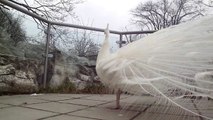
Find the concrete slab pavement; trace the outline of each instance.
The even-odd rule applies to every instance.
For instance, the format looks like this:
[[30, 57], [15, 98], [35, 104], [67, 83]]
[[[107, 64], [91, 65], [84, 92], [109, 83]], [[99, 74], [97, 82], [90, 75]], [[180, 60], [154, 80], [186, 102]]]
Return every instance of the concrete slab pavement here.
[[[144, 96], [140, 97], [128, 95], [121, 95], [121, 104], [122, 108], [118, 110], [114, 109], [115, 105], [115, 95], [108, 95], [76, 94], [42, 94], [40, 95], [33, 95], [35, 96], [27, 95], [1, 96], [0, 97], [0, 120], [168, 120], [172, 119], [185, 120], [205, 120], [204, 118], [196, 116], [191, 113], [184, 111], [176, 106], [172, 105], [168, 107], [166, 102], [149, 96]], [[190, 102], [190, 100], [185, 99], [187, 105], [189, 103], [189, 107], [194, 107], [199, 106], [201, 109], [200, 113], [205, 114], [203, 115], [213, 116], [213, 104], [207, 105], [205, 101], [194, 101], [194, 103]]]

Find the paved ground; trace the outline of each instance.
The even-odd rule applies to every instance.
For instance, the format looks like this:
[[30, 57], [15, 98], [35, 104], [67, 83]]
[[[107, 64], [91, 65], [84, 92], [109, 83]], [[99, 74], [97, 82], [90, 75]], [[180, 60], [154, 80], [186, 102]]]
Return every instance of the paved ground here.
[[[148, 96], [140, 97], [135, 97], [124, 95], [122, 95], [121, 105], [122, 103], [122, 109], [118, 110], [114, 110], [115, 102], [115, 95], [95, 95], [87, 94], [89, 95], [81, 94], [45, 94], [41, 95], [37, 95], [35, 96], [27, 95], [3, 96], [0, 96], [0, 120], [157, 120], [155, 119], [162, 120], [176, 119], [181, 120], [204, 120], [203, 118], [197, 117], [191, 114], [181, 110], [174, 106], [170, 106], [165, 109], [165, 102], [159, 101]], [[208, 113], [213, 115], [213, 106]]]

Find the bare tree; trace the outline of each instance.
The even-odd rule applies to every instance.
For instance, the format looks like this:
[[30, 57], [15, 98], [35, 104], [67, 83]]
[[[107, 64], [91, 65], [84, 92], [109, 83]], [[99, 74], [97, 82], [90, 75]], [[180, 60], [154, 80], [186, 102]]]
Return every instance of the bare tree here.
[[96, 43], [95, 42], [93, 38], [91, 38], [92, 31], [91, 33], [91, 31], [89, 32], [85, 30], [83, 32], [75, 31], [75, 33], [72, 39], [72, 41], [73, 47], [69, 50], [73, 53], [81, 57], [85, 57], [93, 55], [97, 55], [100, 48], [100, 45]]
[[[10, 2], [12, 2], [24, 8], [29, 11], [42, 17], [49, 20], [61, 22], [65, 21], [66, 19], [73, 20], [71, 19], [76, 19], [77, 17], [74, 12], [73, 10], [74, 10], [76, 4], [79, 4], [83, 2], [83, 0], [10, 0]], [[61, 42], [65, 43], [67, 42], [65, 38], [67, 35], [69, 31], [70, 30], [67, 30], [58, 26], [52, 26], [51, 32], [53, 33], [51, 37], [52, 37], [52, 43], [63, 41]], [[45, 32], [47, 28], [47, 24], [43, 22], [33, 18], [36, 23], [38, 28], [41, 29], [41, 33]], [[10, 10], [10, 9], [2, 4], [0, 4], [0, 10], [2, 9], [6, 9]]]
[[17, 1], [13, 0], [9, 0], [12, 2], [21, 6], [25, 8], [29, 11], [36, 14], [41, 16], [47, 19], [54, 20], [54, 21], [57, 20], [61, 21], [65, 20], [65, 19], [69, 14], [72, 17], [76, 17], [74, 12], [73, 11], [75, 7], [75, 5], [80, 3], [83, 1], [81, 0], [33, 0], [33, 4], [32, 5], [32, 1], [30, 5], [29, 0], [21, 0], [25, 2], [19, 2], [20, 0]]
[[[201, 3], [202, 2], [198, 2], [195, 0], [159, 0], [155, 1], [148, 1], [144, 3], [141, 3], [133, 10], [131, 12], [134, 18], [133, 17], [133, 22], [143, 27], [143, 29], [156, 30], [160, 30], [158, 29], [169, 27], [169, 26], [178, 24], [181, 22], [182, 22], [196, 18], [196, 17], [204, 15], [204, 14], [206, 10]], [[203, 0], [198, 0], [201, 1]]]
[[[14, 2], [13, 3], [18, 5], [24, 8], [33, 13], [45, 18], [45, 19], [57, 21], [61, 22], [65, 20], [67, 18], [72, 19], [70, 20], [77, 18], [77, 17], [74, 12], [75, 5], [84, 2], [81, 0], [10, 0], [10, 2]], [[33, 18], [37, 24], [38, 26], [38, 28], [43, 29], [46, 27], [45, 23], [43, 23], [43, 22]], [[4, 8], [8, 9], [10, 8], [8, 8], [2, 4], [0, 4], [0, 9]]]
[[207, 0], [209, 1], [204, 0], [206, 1], [201, 0], [197, 0], [197, 3], [203, 4], [205, 6], [209, 7], [213, 7], [213, 0]]
[[[22, 24], [22, 19], [19, 17], [21, 16], [15, 17], [10, 13], [7, 11], [3, 9], [0, 9], [0, 31], [1, 31], [0, 33], [4, 33], [2, 32], [4, 31], [8, 34], [10, 39], [12, 40], [10, 41], [9, 39], [8, 42], [11, 42], [10, 45], [12, 42], [13, 46], [17, 46], [18, 43], [22, 41], [25, 41], [26, 39], [26, 34], [22, 27], [21, 28]], [[0, 40], [1, 42], [1, 38]]]

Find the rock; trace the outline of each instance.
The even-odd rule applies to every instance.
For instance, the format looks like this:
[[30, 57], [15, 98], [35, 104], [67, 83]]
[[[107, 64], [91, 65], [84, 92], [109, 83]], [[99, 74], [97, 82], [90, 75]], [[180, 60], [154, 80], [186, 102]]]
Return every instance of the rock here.
[[1, 80], [0, 82], [2, 83], [0, 88], [0, 92], [15, 93], [31, 93], [37, 91], [37, 87], [34, 83], [32, 78], [27, 78], [26, 74], [27, 73], [21, 72], [25, 74], [23, 76], [22, 78], [18, 77], [15, 75], [6, 75], [0, 76], [0, 80]]
[[18, 78], [23, 79], [28, 79], [26, 72], [25, 72], [18, 70], [15, 72], [15, 76]]
[[16, 79], [14, 75], [1, 75], [0, 78], [0, 83], [3, 83], [2, 86], [4, 85], [14, 87]]
[[25, 84], [34, 85], [34, 84], [35, 74], [34, 76], [31, 72], [27, 71], [29, 72], [27, 73], [23, 71], [17, 70], [15, 74], [16, 82], [18, 84]]
[[7, 59], [5, 58], [0, 56], [0, 65], [6, 65]]
[[70, 82], [74, 83], [78, 91], [79, 90], [83, 90], [86, 86], [86, 82], [80, 80], [76, 78], [75, 78]]
[[9, 64], [9, 65], [0, 66], [0, 75], [5, 75], [14, 74], [15, 72], [15, 67], [14, 69], [13, 65]]
[[90, 76], [79, 73], [77, 77], [79, 79], [82, 81], [91, 81], [91, 77]]
[[[35, 82], [36, 79], [35, 70], [33, 71], [30, 67], [31, 62], [24, 60], [20, 60], [6, 56], [1, 56], [1, 58], [5, 58], [8, 64], [9, 61], [9, 64], [5, 65], [0, 64], [0, 93], [29, 93], [37, 91], [37, 85]], [[20, 65], [21, 63], [21, 67]]]

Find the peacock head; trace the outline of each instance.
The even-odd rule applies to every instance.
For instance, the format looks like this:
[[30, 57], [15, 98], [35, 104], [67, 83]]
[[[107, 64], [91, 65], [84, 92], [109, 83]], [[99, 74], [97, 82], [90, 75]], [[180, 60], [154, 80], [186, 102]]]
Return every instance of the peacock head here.
[[105, 30], [104, 31], [105, 37], [107, 37], [108, 39], [109, 35], [109, 24], [107, 24], [107, 26]]

